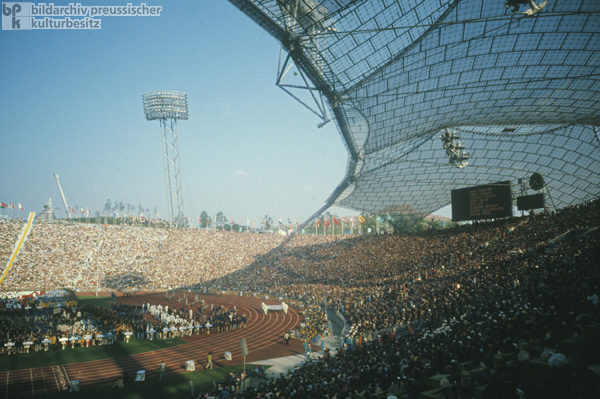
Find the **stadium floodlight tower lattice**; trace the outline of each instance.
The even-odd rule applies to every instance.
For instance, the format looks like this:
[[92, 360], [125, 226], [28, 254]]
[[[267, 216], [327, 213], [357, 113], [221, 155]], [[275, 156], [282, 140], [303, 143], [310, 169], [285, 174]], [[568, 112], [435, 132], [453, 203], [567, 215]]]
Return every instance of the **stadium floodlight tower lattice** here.
[[177, 120], [188, 120], [188, 107], [187, 94], [182, 92], [172, 91], [158, 91], [143, 95], [144, 109], [146, 120], [154, 120], [158, 119], [160, 121], [163, 146], [163, 157], [165, 177], [166, 192], [167, 196], [168, 217], [172, 221], [179, 227], [184, 225], [186, 220], [184, 210], [182, 183], [182, 172], [178, 141], [177, 124]]

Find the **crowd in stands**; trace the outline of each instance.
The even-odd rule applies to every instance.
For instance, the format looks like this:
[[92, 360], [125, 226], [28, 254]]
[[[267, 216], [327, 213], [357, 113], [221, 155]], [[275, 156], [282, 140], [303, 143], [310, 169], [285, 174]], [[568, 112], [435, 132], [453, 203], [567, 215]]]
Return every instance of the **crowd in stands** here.
[[[519, 390], [531, 398], [588, 398], [577, 379], [581, 368], [600, 358], [598, 343], [566, 357], [559, 367], [554, 367], [552, 378], [537, 380], [522, 371], [527, 360], [561, 351], [564, 340], [582, 339], [588, 326], [600, 323], [598, 297], [600, 288], [599, 251], [600, 203], [594, 201], [562, 210], [414, 234], [352, 237], [343, 239], [328, 237], [298, 237], [283, 245], [280, 237], [268, 235], [104, 227], [36, 225], [7, 284], [14, 290], [34, 284], [36, 273], [51, 275], [70, 282], [76, 275], [81, 286], [92, 288], [96, 286], [94, 261], [101, 265], [101, 284], [112, 276], [126, 286], [133, 271], [144, 277], [138, 289], [188, 285], [192, 277], [205, 290], [241, 292], [250, 295], [268, 295], [304, 309], [312, 323], [310, 335], [319, 334], [325, 322], [316, 310], [322, 305], [338, 308], [352, 328], [341, 354], [316, 360], [286, 376], [242, 393], [228, 393], [229, 397], [344, 398], [359, 394], [366, 398], [386, 391], [412, 398], [427, 387], [427, 376], [446, 374], [439, 386], [446, 398], [470, 398], [473, 390], [462, 381], [461, 373], [468, 370], [481, 381], [492, 384], [513, 384], [509, 399]], [[511, 353], [515, 355], [510, 367], [498, 360]], [[65, 276], [65, 261], [76, 267]], [[1, 234], [14, 235], [14, 230], [2, 228]], [[55, 277], [39, 278], [57, 284]]]
[[299, 329], [295, 331], [294, 337], [304, 341], [319, 343], [322, 336], [329, 333], [330, 331], [327, 318], [320, 306], [315, 304], [308, 306], [303, 306], [303, 310], [300, 312], [304, 317], [304, 322]]
[[[163, 229], [123, 226], [84, 224], [73, 224], [69, 225], [36, 223], [33, 228], [10, 272], [3, 283], [3, 290], [16, 291], [23, 289], [50, 289], [58, 287], [90, 292], [98, 288], [102, 290], [125, 290], [131, 287], [146, 290], [162, 290], [189, 285], [191, 277], [198, 283], [220, 277], [242, 268], [253, 262], [257, 256], [267, 253], [282, 242], [282, 237], [271, 235], [245, 234], [239, 235], [216, 231]], [[0, 222], [0, 240], [3, 259], [7, 259], [22, 225], [14, 222]]]
[[[498, 398], [518, 398], [518, 393], [528, 398], [594, 398], [599, 387], [591, 388], [587, 367], [600, 359], [599, 336], [565, 355], [559, 352], [569, 350], [565, 342], [581, 344], [587, 327], [599, 324], [600, 259], [599, 202], [595, 201], [552, 214], [547, 213], [414, 235], [357, 238], [351, 246], [349, 241], [304, 249], [293, 248], [274, 253], [272, 258], [225, 279], [227, 285], [234, 285], [245, 274], [278, 275], [277, 280], [286, 279], [291, 282], [290, 296], [313, 297], [339, 308], [353, 328], [341, 355], [315, 361], [286, 376], [233, 397], [353, 398], [355, 394], [367, 398], [386, 392], [416, 398], [418, 393], [428, 389], [427, 377], [444, 374], [438, 388], [443, 398], [472, 398], [474, 386], [464, 381], [464, 373], [492, 386]], [[540, 358], [550, 367], [550, 373], [540, 376], [533, 376], [527, 361]], [[422, 321], [417, 331], [409, 327], [416, 321]], [[394, 340], [396, 332], [402, 332], [401, 338]]]

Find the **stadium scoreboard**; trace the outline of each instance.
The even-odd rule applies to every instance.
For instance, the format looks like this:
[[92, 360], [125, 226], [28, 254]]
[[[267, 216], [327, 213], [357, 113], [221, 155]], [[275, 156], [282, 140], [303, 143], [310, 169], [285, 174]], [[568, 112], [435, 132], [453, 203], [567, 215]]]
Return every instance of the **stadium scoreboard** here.
[[504, 181], [491, 184], [476, 186], [453, 190], [451, 192], [452, 216], [452, 221], [460, 221], [490, 219], [508, 217], [512, 217], [512, 193], [510, 181]]
[[545, 202], [544, 195], [541, 193], [537, 194], [517, 197], [517, 210], [532, 210], [534, 209], [545, 208]]

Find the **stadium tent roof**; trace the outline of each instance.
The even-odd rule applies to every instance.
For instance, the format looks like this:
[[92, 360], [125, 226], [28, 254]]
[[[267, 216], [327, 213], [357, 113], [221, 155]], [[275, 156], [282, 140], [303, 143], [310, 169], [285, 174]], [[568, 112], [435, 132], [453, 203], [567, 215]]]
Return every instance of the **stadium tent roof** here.
[[[229, 0], [276, 38], [326, 99], [349, 154], [346, 176], [316, 215], [333, 204], [351, 209], [387, 216], [398, 228], [411, 223], [450, 203], [450, 189], [507, 180], [516, 183], [536, 172], [544, 176], [552, 204], [558, 208], [597, 198], [600, 191], [600, 2], [596, 0], [547, 0], [543, 9], [541, 0], [534, 6], [522, 4], [516, 14], [500, 0]], [[451, 163], [440, 137], [446, 131], [457, 134], [470, 158]]]

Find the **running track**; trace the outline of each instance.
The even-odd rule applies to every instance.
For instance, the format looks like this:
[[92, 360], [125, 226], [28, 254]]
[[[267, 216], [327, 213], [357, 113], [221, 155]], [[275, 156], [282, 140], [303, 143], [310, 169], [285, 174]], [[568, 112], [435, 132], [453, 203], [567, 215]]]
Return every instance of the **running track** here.
[[[290, 306], [287, 315], [280, 311], [264, 314], [261, 309], [261, 302], [268, 304], [279, 304], [265, 299], [238, 296], [197, 294], [208, 304], [222, 305], [228, 308], [237, 307], [238, 313], [247, 315], [246, 328], [226, 332], [182, 337], [188, 343], [174, 347], [130, 356], [56, 366], [0, 372], [0, 398], [8, 399], [37, 396], [59, 391], [67, 387], [70, 380], [79, 380], [81, 388], [114, 383], [124, 368], [133, 379], [138, 370], [146, 370], [146, 379], [158, 378], [158, 366], [163, 359], [168, 367], [167, 373], [184, 373], [186, 360], [195, 360], [196, 370], [201, 370], [209, 351], [213, 351], [213, 363], [215, 368], [243, 363], [239, 339], [246, 338], [249, 355], [245, 358], [247, 363], [262, 360], [303, 353], [303, 344], [296, 340], [291, 340], [289, 346], [285, 346], [283, 338], [284, 333], [298, 326], [303, 318]], [[118, 298], [119, 302], [136, 304], [141, 302], [167, 305], [180, 307], [175, 298], [167, 300], [164, 294], [152, 294]], [[180, 297], [186, 294], [190, 304], [197, 293], [177, 293]], [[224, 352], [232, 352], [232, 361], [224, 361]], [[35, 351], [28, 355], [22, 354], [14, 356], [35, 356]]]

